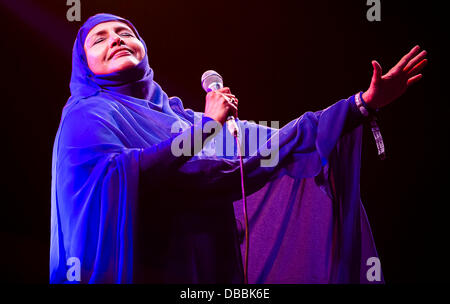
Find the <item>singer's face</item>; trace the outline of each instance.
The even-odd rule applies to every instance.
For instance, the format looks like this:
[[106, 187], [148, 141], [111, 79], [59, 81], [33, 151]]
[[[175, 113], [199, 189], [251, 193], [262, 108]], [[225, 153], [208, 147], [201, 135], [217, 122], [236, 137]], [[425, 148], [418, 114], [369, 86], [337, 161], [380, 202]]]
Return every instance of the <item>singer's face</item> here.
[[143, 45], [128, 25], [122, 22], [116, 21], [111, 21], [98, 24], [89, 31], [84, 44], [84, 49], [86, 54], [88, 65], [92, 72], [96, 75], [107, 74], [130, 68], [137, 65], [142, 60], [145, 55], [145, 49]]

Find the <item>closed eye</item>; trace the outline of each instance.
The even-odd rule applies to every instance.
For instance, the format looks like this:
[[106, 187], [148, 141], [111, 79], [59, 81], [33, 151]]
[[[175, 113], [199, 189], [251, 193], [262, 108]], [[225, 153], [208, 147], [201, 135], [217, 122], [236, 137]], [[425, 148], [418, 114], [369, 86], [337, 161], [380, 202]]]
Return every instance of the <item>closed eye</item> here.
[[104, 40], [104, 38], [100, 38], [96, 40], [93, 44], [94, 45]]
[[[122, 33], [120, 34], [121, 36], [130, 37], [134, 37], [133, 35], [127, 32]], [[94, 45], [99, 43], [103, 41], [104, 40], [106, 39], [104, 38], [99, 38], [92, 44]]]
[[122, 33], [121, 36], [134, 37], [132, 34], [128, 33]]

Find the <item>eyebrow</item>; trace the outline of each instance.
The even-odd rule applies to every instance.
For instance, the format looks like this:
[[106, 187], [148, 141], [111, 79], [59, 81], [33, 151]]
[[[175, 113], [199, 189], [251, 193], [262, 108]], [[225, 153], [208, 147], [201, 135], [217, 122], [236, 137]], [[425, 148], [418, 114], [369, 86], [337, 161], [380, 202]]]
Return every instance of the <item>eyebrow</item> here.
[[[96, 37], [104, 34], [108, 31], [106, 30], [101, 30], [93, 34], [86, 40], [90, 42], [94, 37]], [[127, 30], [132, 32], [133, 34], [133, 31], [129, 28], [125, 26], [120, 25], [115, 27], [114, 26], [114, 31], [117, 32], [123, 30]]]

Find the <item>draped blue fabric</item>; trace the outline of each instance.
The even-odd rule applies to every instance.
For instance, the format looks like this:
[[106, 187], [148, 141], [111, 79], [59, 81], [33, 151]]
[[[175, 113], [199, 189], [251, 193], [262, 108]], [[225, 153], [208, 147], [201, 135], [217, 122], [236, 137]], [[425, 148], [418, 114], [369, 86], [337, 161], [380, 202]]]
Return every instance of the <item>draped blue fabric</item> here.
[[[218, 128], [218, 133], [208, 138], [203, 134], [205, 145], [192, 156], [174, 156], [171, 149], [176, 138], [187, 138], [213, 120], [201, 113], [186, 109], [179, 98], [168, 96], [154, 80], [147, 56], [135, 67], [107, 75], [94, 75], [87, 65], [83, 45], [89, 30], [101, 22], [120, 21], [128, 24], [145, 46], [135, 27], [129, 21], [110, 14], [98, 14], [88, 19], [80, 29], [74, 45], [71, 84], [71, 96], [64, 107], [53, 147], [51, 205], [50, 283], [129, 283], [138, 282], [161, 283], [243, 283], [242, 256], [242, 210], [239, 163], [234, 140], [225, 128]], [[356, 107], [352, 96], [336, 103], [322, 111], [306, 113], [279, 129], [238, 120], [242, 143], [245, 147], [244, 166], [250, 221], [249, 283], [366, 283], [367, 258], [377, 256], [366, 214], [360, 200], [359, 179], [362, 127], [363, 118]], [[80, 259], [80, 281], [70, 281], [71, 258]], [[267, 157], [267, 151], [271, 151], [273, 158]]]

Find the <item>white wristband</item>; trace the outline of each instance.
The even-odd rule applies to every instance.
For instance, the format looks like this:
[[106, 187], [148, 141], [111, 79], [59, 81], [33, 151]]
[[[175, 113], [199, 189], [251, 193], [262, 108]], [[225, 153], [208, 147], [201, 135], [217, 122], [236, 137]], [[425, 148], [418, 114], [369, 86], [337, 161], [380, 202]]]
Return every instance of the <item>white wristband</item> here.
[[360, 98], [361, 91], [360, 93], [355, 94], [355, 101], [356, 105], [364, 117], [365, 116], [369, 116], [369, 112], [368, 111], [364, 106]]

